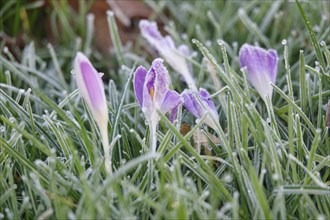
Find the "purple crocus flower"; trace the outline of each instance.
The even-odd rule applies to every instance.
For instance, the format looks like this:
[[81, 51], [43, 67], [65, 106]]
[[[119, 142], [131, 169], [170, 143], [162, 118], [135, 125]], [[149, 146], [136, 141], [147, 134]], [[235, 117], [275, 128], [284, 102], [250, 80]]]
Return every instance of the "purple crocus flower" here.
[[195, 92], [191, 90], [185, 90], [182, 94], [183, 100], [183, 104], [186, 109], [196, 117], [199, 119], [203, 117], [204, 115], [208, 113], [204, 121], [206, 124], [215, 130], [217, 130], [217, 123], [219, 119], [218, 113], [216, 110], [214, 103], [211, 98], [209, 93], [205, 89], [201, 88], [200, 87], [199, 93], [195, 95]]
[[267, 97], [271, 99], [273, 88], [269, 83], [275, 83], [277, 72], [277, 68], [278, 58], [276, 50], [271, 49], [267, 51], [265, 49], [247, 44], [244, 44], [241, 48], [239, 54], [239, 59], [241, 68], [245, 67], [247, 68], [248, 76], [248, 80], [253, 87], [254, 87], [261, 97], [266, 104]]
[[[163, 64], [163, 60], [159, 58], [153, 61], [149, 71], [142, 66], [138, 67], [135, 73], [134, 80], [134, 89], [136, 97], [140, 105], [154, 136], [160, 118], [157, 112], [157, 109], [164, 114], [166, 113], [170, 113], [170, 120], [173, 121], [177, 112], [178, 106], [181, 102], [180, 95], [176, 91], [168, 89], [171, 81], [167, 70]], [[152, 151], [155, 152], [156, 148], [155, 141], [152, 147]]]
[[111, 173], [111, 168], [110, 153], [107, 127], [108, 125], [108, 111], [106, 99], [104, 89], [103, 83], [99, 74], [93, 66], [87, 57], [82, 53], [78, 52], [74, 61], [74, 70], [76, 78], [77, 85], [80, 93], [82, 97], [85, 101], [93, 116], [100, 130], [102, 138], [102, 143], [104, 148], [105, 160], [105, 166], [108, 173]]
[[194, 80], [192, 76], [185, 58], [189, 56], [189, 50], [186, 45], [182, 45], [176, 48], [173, 39], [168, 35], [164, 37], [161, 34], [158, 29], [156, 22], [152, 22], [147, 20], [141, 20], [139, 24], [142, 36], [156, 49], [163, 59], [165, 59], [167, 63], [169, 63], [175, 71], [182, 75], [187, 84], [191, 86], [191, 88], [197, 91], [196, 85]]

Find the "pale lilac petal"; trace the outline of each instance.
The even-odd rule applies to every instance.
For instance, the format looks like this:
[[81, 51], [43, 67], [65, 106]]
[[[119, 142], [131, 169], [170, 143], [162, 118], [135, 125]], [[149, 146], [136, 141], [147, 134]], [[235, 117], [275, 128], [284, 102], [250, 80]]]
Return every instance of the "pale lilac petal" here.
[[145, 80], [147, 72], [147, 71], [144, 67], [140, 66], [139, 66], [135, 72], [134, 79], [134, 88], [135, 94], [141, 107], [142, 107], [143, 101], [143, 87]]
[[269, 83], [275, 83], [277, 72], [277, 66], [278, 58], [276, 50], [269, 50], [267, 51], [264, 49], [246, 44], [244, 44], [240, 50], [239, 57], [240, 65], [242, 68], [245, 67], [247, 68], [248, 76], [248, 80], [250, 83], [257, 91], [265, 102], [267, 97], [271, 97], [273, 88]]
[[169, 91], [169, 86], [171, 83], [171, 81], [167, 70], [163, 63], [163, 60], [159, 58], [153, 61], [151, 68], [151, 70], [155, 71], [156, 75], [155, 83], [154, 88], [155, 86], [154, 93], [155, 91], [154, 96], [155, 94], [154, 100], [157, 108], [161, 108], [160, 107], [164, 100], [167, 92]]
[[173, 90], [169, 90], [166, 94], [166, 96], [159, 110], [164, 114], [170, 112], [181, 103], [180, 95], [175, 91]]
[[161, 48], [168, 47], [168, 43], [161, 34], [158, 30], [158, 28], [156, 22], [151, 22], [147, 20], [141, 20], [139, 24], [139, 27], [141, 31], [142, 36], [156, 49], [159, 51]]
[[170, 36], [162, 36], [158, 29], [156, 22], [151, 22], [147, 20], [141, 20], [139, 24], [142, 36], [156, 49], [163, 59], [165, 59], [168, 64], [177, 72], [182, 75], [188, 85], [189, 85], [195, 90], [197, 90], [194, 79], [191, 75], [190, 68], [186, 61], [185, 57], [187, 52], [188, 47], [181, 46], [177, 49], [173, 40]]
[[180, 45], [177, 50], [183, 55], [183, 56], [188, 57], [190, 56], [190, 52], [188, 46], [186, 45]]
[[171, 36], [168, 35], [164, 37], [163, 42], [164, 44], [168, 46], [168, 47], [172, 49], [176, 49], [175, 46], [175, 44]]
[[143, 36], [148, 39], [149, 38], [151, 38], [155, 40], [161, 40], [163, 37], [159, 31], [158, 32], [158, 28], [156, 22], [151, 22], [147, 20], [141, 20], [139, 23], [139, 27]]

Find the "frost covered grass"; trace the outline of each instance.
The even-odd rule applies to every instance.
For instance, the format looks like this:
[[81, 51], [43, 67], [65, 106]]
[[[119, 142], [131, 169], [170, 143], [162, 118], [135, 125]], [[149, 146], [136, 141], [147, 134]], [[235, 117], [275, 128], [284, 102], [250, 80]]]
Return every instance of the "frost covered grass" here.
[[[220, 126], [213, 130], [203, 124], [203, 118], [197, 120], [182, 107], [178, 111], [177, 119], [173, 124], [161, 113], [157, 134], [157, 152], [150, 153], [150, 131], [145, 123], [146, 119], [134, 95], [132, 79], [138, 65], [149, 66], [157, 53], [140, 37], [134, 46], [121, 44], [112, 12], [107, 14], [115, 48], [107, 59], [92, 46], [93, 30], [83, 7], [79, 19], [74, 20], [69, 10], [63, 10], [65, 3], [52, 10], [53, 17], [62, 25], [63, 35], [58, 45], [42, 47], [42, 42], [32, 42], [19, 52], [19, 60], [1, 42], [0, 67], [0, 219], [163, 219], [252, 219], [326, 219], [330, 217], [330, 139], [325, 116], [330, 93], [330, 20], [329, 1], [315, 1], [299, 4], [280, 1], [257, 2], [221, 1], [147, 1], [165, 25], [165, 29], [173, 38], [176, 44], [186, 44], [194, 53], [187, 61], [192, 67], [192, 74], [198, 87], [208, 88], [218, 111]], [[110, 145], [113, 149], [112, 159], [113, 173], [109, 176], [104, 167], [104, 155], [101, 135], [90, 111], [79, 95], [72, 70], [76, 51], [82, 51], [89, 56], [97, 70], [104, 72], [103, 78], [109, 114], [108, 132]], [[275, 49], [279, 56], [278, 74], [273, 89], [272, 101], [265, 104], [256, 91], [248, 82], [245, 69], [240, 70], [238, 54], [239, 48], [245, 43], [258, 44], [263, 47]], [[18, 3], [16, 9], [9, 0], [0, 10], [5, 26], [18, 10], [30, 10], [38, 4]], [[186, 87], [178, 74], [166, 63], [172, 80], [172, 87], [181, 93]], [[13, 25], [10, 31], [14, 32], [17, 25]]]

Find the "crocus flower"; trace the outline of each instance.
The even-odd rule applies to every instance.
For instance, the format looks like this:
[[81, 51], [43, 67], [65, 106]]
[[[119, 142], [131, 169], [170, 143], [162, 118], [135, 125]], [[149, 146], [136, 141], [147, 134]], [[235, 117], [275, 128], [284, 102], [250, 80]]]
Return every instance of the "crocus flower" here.
[[175, 71], [182, 75], [187, 84], [193, 89], [197, 91], [196, 85], [194, 80], [192, 76], [187, 63], [185, 57], [189, 56], [189, 50], [186, 45], [182, 45], [176, 48], [173, 39], [169, 36], [163, 37], [159, 31], [156, 22], [151, 22], [147, 20], [141, 20], [139, 24], [142, 36], [156, 49], [163, 59], [165, 59], [167, 63], [169, 63]]
[[108, 122], [108, 111], [104, 89], [103, 83], [99, 74], [88, 59], [82, 52], [78, 52], [74, 61], [74, 70], [79, 91], [82, 97], [85, 101], [93, 116], [100, 130], [102, 138], [102, 143], [104, 148], [105, 158], [105, 163], [107, 171], [111, 172], [110, 152], [107, 128]]
[[191, 90], [187, 90], [183, 91], [182, 95], [183, 99], [183, 104], [186, 109], [196, 117], [200, 119], [206, 114], [208, 114], [205, 119], [204, 121], [207, 125], [216, 130], [217, 128], [217, 122], [219, 121], [219, 117], [214, 104], [209, 94], [206, 89], [200, 88], [199, 93], [195, 95], [195, 92]]
[[259, 47], [248, 45], [250, 44], [244, 44], [241, 48], [239, 54], [239, 59], [241, 68], [245, 67], [247, 68], [248, 78], [249, 83], [254, 87], [261, 97], [266, 104], [267, 97], [271, 99], [273, 88], [270, 83], [275, 83], [277, 72], [277, 68], [278, 58], [276, 50], [271, 49], [267, 51]]
[[[157, 110], [158, 110], [164, 114], [166, 113], [170, 113], [170, 119], [173, 120], [177, 111], [178, 106], [181, 101], [180, 95], [175, 91], [169, 89], [169, 85], [172, 84], [167, 70], [163, 64], [163, 60], [159, 58], [153, 61], [149, 71], [142, 66], [138, 67], [135, 73], [134, 80], [134, 89], [136, 97], [140, 105], [150, 127], [154, 135], [156, 135], [156, 128], [160, 119]], [[153, 141], [152, 152], [155, 152], [156, 148], [155, 142]]]

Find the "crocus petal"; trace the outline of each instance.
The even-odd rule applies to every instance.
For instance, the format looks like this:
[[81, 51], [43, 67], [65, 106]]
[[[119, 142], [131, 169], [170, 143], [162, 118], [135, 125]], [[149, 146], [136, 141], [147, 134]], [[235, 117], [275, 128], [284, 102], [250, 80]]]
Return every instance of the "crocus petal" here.
[[173, 39], [169, 36], [163, 37], [158, 30], [157, 24], [155, 22], [151, 22], [147, 20], [141, 20], [139, 24], [142, 36], [157, 50], [164, 60], [170, 64], [175, 71], [182, 75], [187, 84], [191, 86], [194, 90], [198, 90], [195, 85], [195, 82], [190, 72], [189, 67], [184, 57], [186, 57], [186, 53], [187, 47], [185, 48], [181, 46], [180, 48], [176, 48]]
[[107, 107], [104, 89], [103, 83], [98, 72], [97, 72], [88, 59], [82, 52], [78, 52], [75, 59], [74, 64], [74, 70], [76, 77], [78, 87], [81, 94], [83, 98], [86, 102], [92, 113], [94, 117], [99, 124], [104, 118], [107, 122], [108, 113], [107, 115]]
[[176, 117], [177, 111], [178, 113], [179, 104], [177, 105], [172, 109], [170, 113], [169, 120], [173, 123]]
[[156, 77], [154, 87], [154, 101], [157, 109], [162, 109], [160, 108], [165, 98], [167, 93], [169, 90], [169, 86], [171, 83], [171, 81], [167, 70], [163, 63], [163, 60], [159, 58], [153, 61], [151, 68], [151, 70], [155, 71], [156, 75]]
[[143, 101], [143, 87], [145, 80], [147, 72], [147, 71], [144, 67], [140, 66], [139, 66], [135, 72], [134, 79], [134, 88], [135, 94], [141, 107], [142, 107]]
[[179, 53], [187, 57], [190, 56], [189, 47], [188, 49], [187, 45], [181, 45], [178, 47], [178, 51], [181, 52]]
[[170, 90], [166, 93], [166, 96], [162, 104], [161, 103], [160, 111], [165, 114], [166, 113], [170, 112], [177, 106], [181, 103], [181, 98], [179, 94], [176, 91]]
[[157, 45], [163, 38], [163, 37], [158, 30], [158, 28], [156, 22], [150, 22], [147, 20], [141, 20], [139, 24], [139, 27], [141, 31], [143, 37], [147, 39], [150, 44], [152, 44], [152, 46], [157, 46]]
[[199, 96], [207, 105], [213, 113], [217, 114], [217, 111], [213, 101], [212, 100], [210, 95], [207, 90], [206, 90], [202, 88], [200, 88], [199, 92]]
[[156, 74], [154, 70], [152, 69], [150, 69], [146, 75], [143, 87], [143, 91], [142, 110], [145, 115], [149, 115], [153, 112], [155, 108], [153, 100], [154, 96], [154, 89], [155, 91], [154, 85]]
[[175, 44], [171, 36], [167, 35], [163, 38], [163, 40], [166, 44], [168, 47], [169, 48], [176, 50]]
[[201, 98], [203, 105], [203, 106], [209, 114], [206, 118], [205, 121], [205, 123], [214, 129], [218, 128], [217, 127], [216, 123], [214, 122], [219, 120], [219, 116], [214, 104], [209, 93], [205, 89], [201, 88], [200, 87], [199, 93], [199, 97]]
[[184, 90], [182, 94], [183, 100], [183, 104], [186, 109], [197, 118], [201, 118], [202, 117], [197, 110], [196, 107], [197, 102], [193, 96], [192, 92], [189, 90]]
[[250, 83], [256, 90], [266, 103], [266, 97], [271, 98], [272, 94], [273, 88], [269, 83], [275, 83], [277, 72], [277, 65], [278, 59], [277, 52], [271, 49], [267, 51], [264, 49], [246, 44], [244, 44], [240, 50], [239, 57], [240, 65], [242, 68], [245, 67], [247, 68], [248, 76], [248, 80]]

